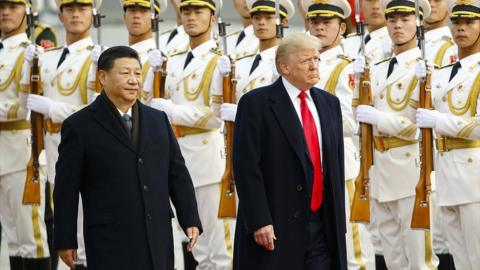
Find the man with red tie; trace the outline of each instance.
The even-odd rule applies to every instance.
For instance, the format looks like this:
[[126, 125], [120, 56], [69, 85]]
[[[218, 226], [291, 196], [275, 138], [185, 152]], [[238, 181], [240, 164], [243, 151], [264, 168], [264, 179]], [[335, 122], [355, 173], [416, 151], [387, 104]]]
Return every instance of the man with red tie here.
[[238, 189], [239, 203], [234, 252], [234, 269], [260, 269], [264, 270], [293, 269], [342, 270], [347, 269], [345, 240], [344, 171], [342, 118], [339, 100], [334, 96], [314, 87], [319, 79], [318, 66], [318, 51], [321, 47], [320, 40], [303, 34], [294, 34], [283, 39], [276, 52], [276, 66], [281, 77], [271, 85], [253, 90], [242, 97], [237, 110], [233, 148], [234, 175]]

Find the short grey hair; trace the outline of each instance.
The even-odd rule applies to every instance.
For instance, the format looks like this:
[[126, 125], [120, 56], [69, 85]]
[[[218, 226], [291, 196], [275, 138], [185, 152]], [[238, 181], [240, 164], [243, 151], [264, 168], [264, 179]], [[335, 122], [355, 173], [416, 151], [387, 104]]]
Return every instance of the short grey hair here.
[[307, 49], [312, 49], [321, 50], [321, 41], [316, 37], [307, 34], [301, 33], [296, 33], [283, 38], [277, 49], [275, 61], [278, 65], [279, 62], [286, 61], [290, 55], [294, 54], [299, 51]]

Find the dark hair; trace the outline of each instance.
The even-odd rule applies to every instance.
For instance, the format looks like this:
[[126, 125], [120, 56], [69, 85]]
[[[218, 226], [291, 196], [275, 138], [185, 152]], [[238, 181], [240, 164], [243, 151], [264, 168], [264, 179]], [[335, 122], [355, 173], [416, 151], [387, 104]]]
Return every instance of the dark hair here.
[[141, 67], [141, 62], [138, 53], [133, 49], [127, 46], [115, 46], [109, 48], [103, 52], [100, 56], [98, 60], [97, 69], [100, 70], [109, 71], [113, 66], [115, 60], [121, 58], [132, 58], [137, 60]]

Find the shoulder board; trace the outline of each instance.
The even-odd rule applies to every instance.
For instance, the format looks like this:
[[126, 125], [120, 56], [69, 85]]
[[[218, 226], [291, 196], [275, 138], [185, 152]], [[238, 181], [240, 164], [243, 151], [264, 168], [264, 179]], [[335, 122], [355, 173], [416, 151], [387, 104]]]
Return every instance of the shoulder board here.
[[95, 45], [89, 45], [89, 47], [88, 45], [86, 49], [89, 50], [93, 50], [94, 46]]
[[245, 58], [254, 56], [258, 53], [255, 53], [257, 52], [249, 54], [236, 58], [235, 61], [238, 61]]
[[19, 46], [24, 48], [28, 47], [31, 43], [28, 41], [29, 42], [25, 41], [23, 42], [21, 42]]
[[60, 47], [55, 47], [47, 49], [46, 52], [50, 51], [59, 50], [65, 48], [62, 46], [58, 46]]
[[186, 50], [181, 50], [175, 51], [174, 49], [172, 53], [168, 53], [168, 55], [169, 57], [179, 55], [184, 54], [188, 52], [189, 48], [187, 46]]
[[454, 42], [452, 38], [448, 36], [442, 36], [442, 39], [452, 44], [454, 44]]
[[438, 69], [442, 69], [453, 66], [455, 64], [450, 64], [442, 66]]
[[351, 61], [352, 63], [354, 59], [351, 58], [345, 55], [341, 54], [340, 54], [336, 56], [338, 57], [337, 58], [348, 61], [350, 63]]
[[213, 48], [209, 51], [218, 55], [222, 55], [222, 51], [216, 48]]
[[359, 35], [355, 32], [353, 32], [348, 34], [347, 33], [346, 38], [349, 38], [354, 37]]
[[389, 61], [390, 61], [391, 57], [389, 58], [387, 58], [380, 61], [374, 64], [374, 65], [378, 65], [384, 62]]
[[239, 30], [234, 32], [233, 32], [226, 35], [228, 37], [239, 34], [241, 31]]

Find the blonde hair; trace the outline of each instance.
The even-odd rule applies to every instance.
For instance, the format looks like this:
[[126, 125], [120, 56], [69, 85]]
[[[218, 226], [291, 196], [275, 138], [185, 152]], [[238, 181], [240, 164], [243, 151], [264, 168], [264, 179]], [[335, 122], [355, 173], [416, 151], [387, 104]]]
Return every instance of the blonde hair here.
[[313, 36], [301, 33], [296, 33], [283, 38], [278, 47], [276, 53], [275, 61], [277, 65], [281, 62], [288, 60], [289, 56], [299, 51], [307, 49], [312, 49], [321, 50], [321, 41], [317, 38]]

